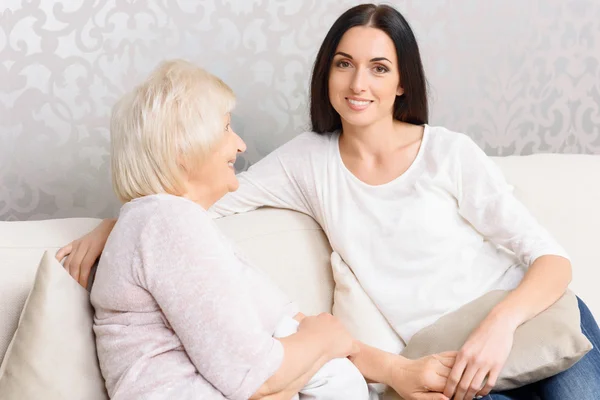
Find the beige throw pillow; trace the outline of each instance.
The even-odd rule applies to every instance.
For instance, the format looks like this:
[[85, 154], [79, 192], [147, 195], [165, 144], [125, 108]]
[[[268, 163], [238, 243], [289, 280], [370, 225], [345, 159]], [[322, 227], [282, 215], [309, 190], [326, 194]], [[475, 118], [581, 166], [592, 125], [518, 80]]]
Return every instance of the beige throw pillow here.
[[[498, 303], [509, 293], [505, 291], [493, 291], [462, 307], [458, 310], [443, 317], [433, 324], [416, 333], [406, 347], [403, 342], [364, 291], [350, 269], [335, 251], [331, 256], [331, 262], [335, 284], [333, 314], [338, 317], [353, 336], [364, 343], [392, 353], [399, 353], [408, 358], [413, 359], [445, 351], [460, 349], [470, 334], [493, 308]], [[592, 345], [580, 331], [580, 315], [576, 297], [570, 290], [565, 295], [549, 308], [518, 328], [516, 332], [512, 351], [495, 387], [495, 390], [506, 390], [522, 386], [556, 374], [569, 368], [591, 349]], [[389, 398], [393, 398], [393, 393], [388, 393]]]
[[335, 285], [332, 312], [344, 325], [354, 338], [366, 344], [398, 355], [404, 347], [404, 343], [390, 325], [370, 298], [364, 291], [354, 274], [337, 253], [333, 252], [331, 256], [331, 263]]
[[18, 327], [8, 348], [6, 355], [0, 368], [0, 399], [35, 400], [39, 399], [50, 400], [76, 399], [87, 400], [108, 400], [97, 359], [94, 334], [92, 328], [93, 310], [90, 304], [88, 292], [77, 284], [68, 274], [51, 253], [45, 252], [40, 263], [33, 286], [21, 314]]
[[[335, 285], [332, 312], [344, 325], [354, 338], [366, 344], [398, 355], [404, 347], [404, 343], [380, 312], [368, 295], [364, 291], [357, 279], [346, 263], [341, 258], [338, 253], [334, 252], [331, 255], [331, 263]], [[388, 386], [381, 384], [368, 384], [372, 389], [379, 393], [385, 392]], [[384, 399], [396, 399], [394, 391], [390, 389]]]
[[[518, 328], [515, 333], [513, 348], [494, 388], [497, 391], [515, 388], [550, 377], [569, 368], [588, 352], [593, 347], [588, 339], [582, 334], [580, 326], [580, 314], [576, 296], [568, 290], [555, 304]], [[492, 291], [460, 308], [456, 311], [444, 316], [430, 326], [423, 329], [414, 335], [402, 353], [406, 358], [414, 359], [445, 351], [459, 350], [465, 342], [472, 330], [476, 328], [497, 303], [505, 298], [508, 292], [504, 291]]]

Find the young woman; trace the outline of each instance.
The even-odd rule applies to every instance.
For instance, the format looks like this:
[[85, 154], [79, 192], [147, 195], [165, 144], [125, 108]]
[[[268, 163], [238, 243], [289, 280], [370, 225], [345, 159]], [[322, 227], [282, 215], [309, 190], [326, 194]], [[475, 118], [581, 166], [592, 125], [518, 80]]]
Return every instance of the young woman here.
[[[588, 308], [580, 301], [582, 329], [596, 348], [570, 369], [558, 375], [511, 392], [489, 394], [509, 354], [516, 328], [551, 305], [563, 294], [571, 279], [571, 266], [566, 253], [513, 195], [498, 168], [468, 136], [438, 127], [429, 126], [425, 78], [417, 42], [406, 20], [392, 6], [365, 4], [347, 10], [331, 27], [317, 55], [311, 83], [311, 131], [300, 135], [251, 167], [247, 172], [239, 174], [240, 189], [217, 202], [210, 211], [217, 216], [249, 211], [262, 206], [289, 208], [310, 215], [321, 224], [334, 250], [347, 262], [370, 297], [406, 343], [415, 333], [444, 315], [494, 289], [513, 290], [473, 332], [457, 356], [449, 376], [432, 381], [409, 380], [391, 385], [406, 399], [418, 399], [429, 395], [460, 400], [489, 395], [491, 399], [530, 399], [537, 394], [544, 399], [594, 399], [600, 391], [600, 331]], [[59, 252], [60, 257], [73, 253], [66, 266], [74, 277], [85, 282], [91, 264], [98, 256], [114, 221], [105, 221], [98, 229]], [[361, 351], [353, 360], [367, 379], [383, 382], [391, 362], [396, 378], [413, 367], [407, 360], [361, 345]], [[417, 376], [427, 376], [425, 367]]]
[[95, 309], [94, 328], [100, 365], [111, 399], [298, 399], [298, 392], [313, 399], [368, 400], [367, 382], [347, 357], [357, 352], [357, 345], [338, 320], [328, 314], [306, 318], [264, 274], [241, 259], [218, 229], [206, 210], [225, 194], [238, 188], [238, 184], [233, 167], [237, 154], [246, 147], [229, 125], [229, 113], [234, 103], [233, 92], [221, 80], [185, 61], [171, 61], [163, 64], [115, 106], [111, 123], [111, 154], [113, 183], [116, 194], [123, 202], [119, 220], [109, 236], [91, 294], [91, 302]]

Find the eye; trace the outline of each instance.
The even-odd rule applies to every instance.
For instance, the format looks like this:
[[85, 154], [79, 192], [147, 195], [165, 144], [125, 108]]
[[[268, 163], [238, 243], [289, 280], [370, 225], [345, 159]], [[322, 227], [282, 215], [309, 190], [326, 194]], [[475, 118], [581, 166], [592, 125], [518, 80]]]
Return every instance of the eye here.
[[348, 61], [344, 60], [341, 60], [337, 62], [336, 66], [342, 68], [346, 68], [350, 67], [350, 63]]
[[383, 74], [389, 72], [389, 69], [386, 67], [382, 65], [378, 65], [374, 67], [375, 72], [379, 74]]

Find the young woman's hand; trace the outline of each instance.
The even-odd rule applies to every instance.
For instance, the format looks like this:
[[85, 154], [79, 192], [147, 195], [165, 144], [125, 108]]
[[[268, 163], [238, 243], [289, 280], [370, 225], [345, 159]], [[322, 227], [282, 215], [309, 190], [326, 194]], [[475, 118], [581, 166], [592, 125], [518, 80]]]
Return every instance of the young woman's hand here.
[[322, 313], [315, 316], [307, 316], [302, 318], [297, 331], [310, 330], [316, 332], [324, 345], [324, 349], [329, 358], [345, 358], [357, 354], [359, 350], [359, 346], [354, 339], [339, 320], [339, 319], [328, 313]]
[[456, 352], [445, 352], [438, 354], [431, 355], [415, 360], [410, 360], [397, 356], [392, 364], [390, 374], [389, 384], [404, 400], [448, 400], [450, 398], [441, 393], [445, 387], [456, 358]]
[[478, 328], [474, 330], [459, 352], [443, 393], [448, 397], [457, 400], [471, 399], [486, 396], [493, 388], [503, 367], [508, 359], [513, 343], [515, 330], [517, 326], [509, 321], [488, 317]]
[[71, 276], [81, 285], [85, 288], [87, 288], [89, 276], [94, 263], [99, 257], [105, 245], [107, 239], [116, 222], [114, 219], [105, 219], [92, 231], [80, 238], [59, 249], [56, 255], [56, 259], [60, 262], [67, 257], [64, 263], [64, 267]]

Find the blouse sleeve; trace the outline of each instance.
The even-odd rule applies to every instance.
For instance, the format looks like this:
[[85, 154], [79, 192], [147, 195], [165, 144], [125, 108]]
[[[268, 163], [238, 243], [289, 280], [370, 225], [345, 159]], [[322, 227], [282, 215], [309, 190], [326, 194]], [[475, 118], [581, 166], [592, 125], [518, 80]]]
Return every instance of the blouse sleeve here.
[[283, 346], [263, 328], [256, 311], [252, 306], [251, 294], [245, 285], [240, 270], [209, 216], [203, 210], [188, 210], [182, 207], [174, 212], [160, 211], [149, 220], [140, 242], [141, 278], [161, 309], [169, 324], [181, 341], [186, 352], [200, 374], [229, 399], [248, 399], [280, 366], [283, 359]]
[[209, 212], [213, 218], [218, 218], [233, 214], [251, 211], [260, 207], [272, 207], [289, 209], [312, 215], [308, 197], [303, 184], [306, 172], [309, 168], [307, 158], [302, 156], [305, 151], [304, 142], [301, 137], [297, 137], [274, 151], [253, 165], [246, 171], [237, 175], [240, 185], [237, 190], [226, 195], [210, 208]]
[[464, 135], [458, 143], [458, 150], [455, 154], [457, 196], [460, 214], [476, 228], [480, 233], [493, 242], [514, 252], [519, 259], [524, 265], [529, 266], [539, 257], [545, 255], [556, 255], [568, 258], [566, 251], [559, 245], [547, 230], [540, 225], [529, 211], [512, 193], [512, 188], [506, 181], [499, 167], [469, 138]]

